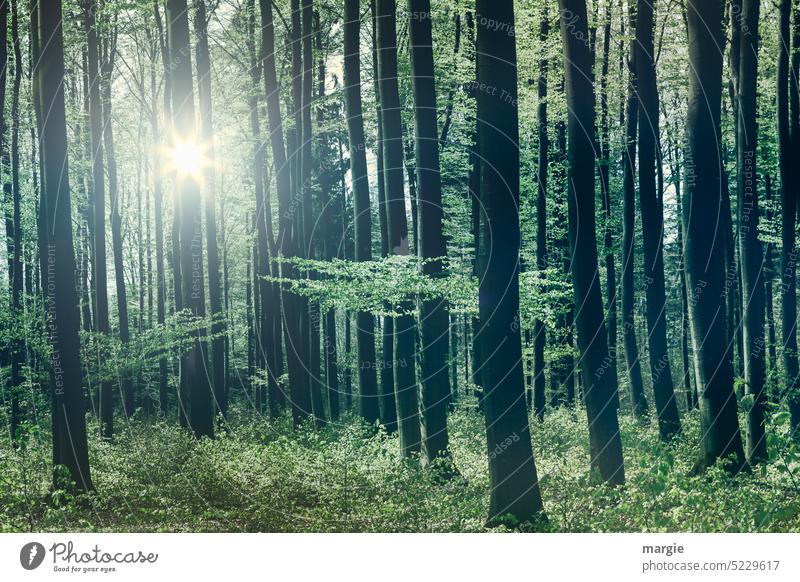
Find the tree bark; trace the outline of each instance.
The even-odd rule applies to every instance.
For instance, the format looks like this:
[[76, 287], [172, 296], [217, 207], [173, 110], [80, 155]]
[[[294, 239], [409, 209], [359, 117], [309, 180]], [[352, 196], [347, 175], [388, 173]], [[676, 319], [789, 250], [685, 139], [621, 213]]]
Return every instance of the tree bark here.
[[[416, 175], [418, 191], [418, 254], [424, 262], [422, 269], [423, 274], [434, 279], [446, 277], [443, 263], [448, 253], [443, 232], [443, 208], [441, 184], [432, 34], [430, 18], [409, 16], [409, 39], [414, 100]], [[422, 433], [424, 458], [430, 463], [448, 454], [447, 407], [450, 391], [448, 372], [448, 332], [449, 318], [445, 299], [426, 299], [419, 302], [419, 324], [421, 337]], [[408, 0], [409, 15], [431, 15], [430, 0]]]
[[477, 86], [493, 88], [489, 91], [477, 90], [477, 123], [479, 135], [480, 182], [479, 199], [483, 211], [480, 223], [480, 244], [477, 254], [479, 277], [479, 312], [482, 353], [481, 384], [484, 390], [482, 399], [486, 422], [490, 481], [489, 523], [502, 523], [509, 515], [520, 522], [544, 519], [544, 513], [530, 437], [530, 429], [525, 401], [519, 317], [519, 262], [520, 240], [519, 211], [519, 161], [516, 38], [507, 31], [515, 23], [513, 2], [495, 2], [491, 0], [478, 0], [475, 11], [483, 18], [504, 24], [505, 28], [477, 24]]
[[[360, 53], [360, 13], [358, 0], [344, 0], [344, 83], [353, 195], [355, 243], [354, 259], [359, 262], [372, 261], [372, 222], [361, 94]], [[380, 419], [375, 353], [374, 318], [369, 312], [356, 312], [356, 337], [359, 395], [359, 413], [367, 423], [373, 424]]]
[[[392, 255], [409, 256], [409, 237], [405, 203], [402, 128], [398, 83], [396, 24], [396, 0], [377, 0], [378, 81], [380, 93], [382, 118], [385, 192], [387, 209], [388, 243]], [[416, 331], [414, 318], [409, 304], [403, 304], [396, 307], [403, 313], [395, 318], [393, 333], [393, 368], [401, 453], [407, 457], [421, 451], [421, 435], [414, 355], [414, 335]]]
[[615, 399], [617, 388], [612, 378], [603, 372], [603, 364], [608, 355], [607, 338], [599, 280], [595, 221], [594, 158], [595, 96], [592, 84], [590, 48], [577, 37], [587, 38], [588, 32], [586, 5], [585, 0], [560, 0], [562, 41], [564, 53], [565, 81], [569, 111], [567, 125], [569, 242], [572, 256], [572, 275], [575, 304], [581, 306], [575, 316], [583, 381], [584, 397], [589, 423], [591, 470], [609, 484], [624, 484], [624, 467]]
[[660, 161], [659, 150], [659, 112], [654, 55], [653, 31], [654, 27], [654, 2], [650, 0], [639, 0], [637, 9], [636, 32], [636, 60], [639, 105], [638, 112], [639, 197], [642, 221], [647, 326], [648, 334], [649, 358], [655, 403], [661, 440], [669, 440], [679, 432], [681, 428], [674, 391], [668, 350], [666, 328], [667, 322], [663, 250], [663, 193], [656, 188], [656, 163]]
[[211, 382], [215, 406], [223, 416], [227, 413], [228, 395], [225, 374], [225, 316], [222, 304], [222, 289], [220, 273], [219, 247], [217, 237], [217, 231], [214, 158], [214, 133], [212, 107], [210, 58], [208, 40], [205, 0], [194, 0], [195, 8], [195, 39], [196, 65], [198, 80], [198, 101], [200, 117], [200, 134], [204, 151], [204, 170], [203, 191], [204, 197], [208, 270], [208, 288], [211, 323]]
[[[180, 268], [182, 275], [182, 305], [194, 317], [200, 319], [205, 317], [205, 298], [202, 253], [203, 255], [201, 200], [200, 186], [195, 177], [178, 175], [175, 180], [180, 202]], [[171, 77], [172, 109], [175, 140], [188, 143], [196, 143], [198, 137], [196, 132], [188, 17], [186, 0], [167, 0], [167, 18], [172, 62]], [[199, 328], [192, 332], [191, 348], [181, 357], [181, 374], [189, 391], [189, 426], [196, 437], [214, 437], [214, 410], [212, 388], [206, 371], [208, 367], [207, 346], [205, 329]]]
[[[106, 219], [105, 180], [103, 162], [103, 119], [101, 95], [101, 78], [99, 58], [99, 46], [96, 17], [97, 5], [94, 0], [87, 0], [84, 7], [84, 14], [87, 39], [87, 68], [89, 96], [89, 123], [91, 147], [92, 183], [93, 233], [94, 237], [92, 280], [94, 287], [94, 315], [95, 329], [98, 333], [110, 336], [106, 257]], [[101, 379], [99, 390], [100, 432], [102, 438], [111, 439], [113, 435], [113, 391], [112, 382], [108, 379]], [[101, 363], [102, 355], [98, 352], [98, 367]]]
[[[636, 67], [636, 49], [635, 40], [631, 39], [629, 53], [627, 93], [625, 103], [625, 148], [623, 152], [623, 226], [621, 288], [622, 302], [622, 319], [623, 323], [622, 338], [630, 385], [632, 412], [637, 420], [646, 421], [648, 408], [642, 378], [641, 363], [636, 335], [635, 319], [636, 301], [634, 288], [635, 222], [635, 165], [637, 146], [636, 136], [638, 123], [637, 115], [638, 105]], [[631, 2], [628, 7], [630, 28], [635, 28], [636, 16]]]
[[760, 217], [757, 183], [757, 91], [759, 0], [742, 0], [740, 20], [736, 19], [734, 24], [740, 27], [740, 50], [738, 68], [738, 99], [737, 180], [739, 219], [739, 247], [742, 266], [742, 301], [745, 393], [753, 396], [752, 405], [748, 411], [746, 449], [750, 465], [766, 460], [767, 454], [764, 426], [765, 418], [764, 289], [764, 258], [761, 242], [758, 237]]
[[689, 310], [695, 365], [699, 382], [698, 390], [701, 419], [701, 454], [696, 469], [700, 470], [730, 455], [734, 456], [727, 467], [736, 472], [746, 465], [738, 423], [736, 399], [733, 390], [733, 371], [724, 315], [723, 287], [724, 283], [723, 263], [724, 251], [720, 244], [723, 224], [718, 214], [722, 211], [722, 170], [719, 152], [722, 58], [718, 48], [722, 39], [722, 1], [689, 0], [687, 7], [690, 67], [688, 112], [687, 183], [683, 208], [684, 231], [686, 237], [684, 253], [688, 288], [690, 293]]
[[[36, 3], [32, 12], [32, 25], [35, 35], [33, 83], [34, 101], [38, 114], [42, 170], [42, 199], [44, 226], [40, 231], [40, 252], [46, 253], [43, 287], [46, 294], [46, 311], [49, 340], [54, 356], [50, 361], [50, 377], [53, 394], [53, 465], [65, 465], [75, 486], [79, 490], [92, 490], [88, 452], [81, 370], [79, 332], [80, 320], [75, 282], [75, 264], [71, 215], [71, 195], [68, 178], [68, 147], [63, 79], [65, 75], [62, 24], [62, 6], [60, 1], [48, 3], [47, 9], [40, 9]], [[68, 485], [61, 482], [58, 473], [54, 471], [54, 488], [60, 489]]]

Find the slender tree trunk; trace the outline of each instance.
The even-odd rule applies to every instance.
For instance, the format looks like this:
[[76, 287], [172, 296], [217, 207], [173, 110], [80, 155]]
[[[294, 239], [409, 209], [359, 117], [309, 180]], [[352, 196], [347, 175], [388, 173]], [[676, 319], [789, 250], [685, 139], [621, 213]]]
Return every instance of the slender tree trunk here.
[[689, 41], [690, 77], [689, 82], [687, 163], [691, 177], [687, 182], [683, 212], [685, 240], [684, 256], [690, 300], [689, 309], [695, 365], [699, 382], [698, 390], [701, 419], [701, 455], [697, 466], [700, 470], [729, 455], [735, 456], [730, 467], [736, 472], [746, 465], [738, 422], [736, 399], [733, 390], [733, 371], [729, 353], [722, 295], [724, 282], [723, 265], [724, 250], [720, 244], [722, 221], [717, 220], [722, 206], [722, 170], [717, 146], [720, 134], [720, 121], [722, 58], [718, 48], [721, 42], [722, 2], [690, 0], [687, 6]]
[[[106, 217], [105, 182], [103, 162], [103, 119], [101, 95], [101, 77], [99, 59], [99, 47], [96, 16], [97, 6], [93, 0], [87, 0], [84, 10], [84, 14], [87, 37], [87, 47], [89, 118], [90, 138], [91, 144], [93, 228], [94, 239], [92, 280], [94, 287], [94, 318], [97, 333], [110, 336], [106, 257]], [[113, 387], [110, 379], [102, 378], [99, 390], [100, 433], [103, 438], [111, 439], [113, 435]], [[104, 357], [98, 350], [98, 367], [102, 364]]]
[[797, 162], [792, 152], [796, 152], [795, 143], [800, 137], [793, 135], [793, 125], [791, 117], [796, 116], [795, 105], [796, 99], [791, 94], [790, 88], [796, 90], [797, 85], [791, 81], [790, 52], [792, 45], [790, 36], [791, 4], [790, 0], [781, 0], [779, 7], [779, 48], [777, 72], [777, 123], [779, 170], [781, 184], [782, 210], [781, 302], [782, 324], [783, 361], [787, 384], [785, 390], [789, 404], [793, 431], [798, 434], [797, 428], [800, 424], [800, 399], [797, 395], [798, 389], [798, 366], [796, 324], [797, 318], [796, 291], [796, 218], [798, 210], [797, 173], [792, 165]]
[[[636, 49], [635, 40], [631, 40], [629, 53], [627, 95], [625, 103], [625, 148], [623, 154], [623, 227], [621, 289], [622, 299], [622, 319], [623, 323], [622, 338], [630, 385], [632, 410], [635, 418], [642, 421], [646, 420], [648, 407], [642, 379], [641, 363], [636, 335], [635, 319], [636, 301], [634, 289], [635, 223], [635, 165], [637, 145], [636, 140], [638, 103], [636, 69]], [[634, 28], [636, 17], [631, 2], [628, 7], [630, 28]]]
[[654, 27], [654, 2], [650, 0], [639, 0], [637, 9], [636, 32], [636, 61], [639, 106], [638, 115], [639, 195], [643, 234], [646, 310], [650, 367], [661, 440], [669, 440], [680, 431], [680, 420], [675, 397], [668, 351], [666, 329], [667, 322], [663, 251], [663, 192], [657, 189], [656, 178], [656, 163], [661, 160], [658, 154], [659, 144], [659, 112], [654, 53], [653, 31]]
[[[22, 59], [19, 35], [18, 14], [18, 0], [11, 2], [11, 39], [14, 55], [14, 74], [11, 109], [11, 137], [10, 158], [11, 186], [12, 192], [13, 250], [11, 260], [11, 286], [12, 296], [11, 300], [12, 314], [15, 318], [23, 314], [23, 276], [21, 206], [19, 142], [20, 118], [19, 96], [22, 73]], [[15, 325], [16, 330], [11, 343], [11, 374], [12, 408], [10, 418], [10, 425], [12, 442], [16, 442], [17, 429], [20, 418], [18, 389], [22, 383], [22, 368], [25, 360], [24, 341], [18, 330], [19, 326]]]
[[[312, 108], [313, 72], [314, 66], [312, 54], [313, 28], [312, 30], [313, 12], [312, 0], [301, 0], [302, 67], [302, 86], [301, 109], [302, 124], [301, 151], [301, 173], [300, 188], [302, 192], [302, 226], [304, 241], [303, 258], [317, 259], [317, 242], [312, 235], [314, 227], [313, 220], [312, 171], [314, 164], [312, 153]], [[321, 327], [321, 316], [319, 304], [315, 301], [303, 298], [308, 320], [307, 337], [307, 357], [311, 400], [315, 422], [318, 427], [325, 423], [325, 412], [322, 395], [320, 337]], [[313, 274], [308, 275], [313, 278]]]
[[[606, 1], [603, 27], [603, 48], [601, 66], [600, 91], [600, 156], [599, 171], [603, 217], [603, 236], [604, 258], [606, 273], [606, 288], [608, 312], [606, 317], [609, 349], [607, 374], [611, 376], [615, 385], [618, 385], [617, 350], [617, 301], [616, 274], [613, 243], [614, 233], [611, 193], [609, 180], [610, 170], [609, 104], [608, 85], [610, 45], [611, 41], [611, 1]], [[618, 390], [615, 394], [615, 407], [619, 407]]]
[[[418, 254], [423, 261], [423, 274], [435, 279], [445, 277], [443, 262], [448, 254], [442, 227], [443, 217], [442, 189], [441, 185], [432, 34], [430, 18], [416, 18], [412, 16], [409, 20], [409, 33], [415, 120], [415, 154], [417, 170], [419, 227]], [[428, 463], [448, 454], [447, 407], [450, 391], [448, 372], [448, 328], [449, 318], [445, 301], [441, 299], [420, 301], [421, 366], [423, 450]], [[408, 0], [409, 15], [430, 15], [430, 0]]]
[[[53, 392], [53, 464], [66, 466], [75, 487], [80, 490], [92, 489], [89, 464], [80, 356], [79, 328], [80, 320], [74, 275], [75, 267], [71, 213], [71, 195], [68, 178], [68, 147], [63, 79], [65, 74], [64, 62], [61, 1], [48, 3], [47, 8], [40, 10], [37, 2], [32, 11], [32, 25], [35, 35], [33, 83], [34, 102], [38, 113], [42, 168], [42, 199], [44, 226], [40, 231], [40, 250], [45, 256], [42, 262], [45, 267], [43, 285], [46, 295], [46, 311], [49, 341], [55, 355], [51, 360], [50, 378]], [[54, 488], [60, 489], [68, 485], [60, 482], [59, 474], [54, 471]]]
[[[103, 57], [101, 64], [100, 89], [102, 102], [103, 128], [103, 140], [105, 152], [108, 181], [112, 242], [117, 300], [120, 339], [124, 351], [130, 340], [126, 284], [124, 274], [124, 263], [122, 233], [122, 223], [119, 205], [119, 193], [114, 136], [112, 122], [111, 85], [116, 51], [116, 29], [107, 33], [109, 37], [104, 44]], [[133, 414], [135, 407], [134, 385], [128, 371], [120, 372], [124, 409], [127, 418]]]
[[[361, 94], [360, 56], [360, 12], [358, 0], [344, 0], [344, 74], [345, 94], [354, 208], [355, 251], [354, 256], [356, 262], [372, 261], [372, 222]], [[380, 417], [377, 381], [374, 332], [374, 316], [362, 311], [356, 313], [356, 333], [359, 397], [359, 412], [366, 422], [373, 425]]]
[[[527, 411], [525, 403], [519, 319], [519, 262], [520, 240], [519, 213], [519, 161], [516, 39], [506, 30], [480, 25], [477, 29], [477, 79], [479, 86], [494, 87], [496, 91], [477, 91], [477, 123], [479, 134], [481, 168], [479, 193], [482, 210], [480, 245], [478, 249], [479, 281], [479, 313], [483, 347], [481, 375], [489, 457], [490, 493], [489, 522], [498, 523], [511, 516], [521, 523], [545, 518], [532, 449]], [[476, 11], [481, 17], [514, 27], [514, 8], [512, 2], [501, 3], [490, 0], [477, 0]], [[505, 444], [505, 450], [497, 452]]]
[[[403, 173], [403, 152], [401, 115], [398, 84], [396, 22], [396, 0], [377, 0], [378, 80], [380, 91], [382, 117], [385, 189], [389, 248], [392, 255], [409, 256], [409, 236], [406, 215]], [[407, 457], [421, 450], [421, 437], [414, 354], [414, 336], [417, 328], [409, 305], [399, 305], [403, 314], [395, 318], [393, 333], [393, 367], [401, 452]]]
[[759, 0], [742, 0], [740, 20], [735, 20], [733, 25], [748, 33], [739, 35], [741, 44], [738, 65], [738, 99], [737, 180], [739, 219], [739, 248], [742, 265], [742, 301], [745, 393], [753, 395], [753, 401], [748, 413], [746, 448], [748, 461], [752, 464], [765, 460], [767, 455], [764, 427], [765, 415], [764, 293], [764, 259], [761, 242], [758, 237], [759, 217], [756, 158], [757, 148], [757, 91]]
[[[537, 114], [538, 130], [538, 160], [536, 213], [537, 217], [536, 244], [537, 268], [543, 278], [544, 272], [548, 267], [547, 246], [547, 207], [548, 153], [549, 145], [547, 121], [547, 86], [548, 63], [546, 47], [550, 28], [548, 12], [546, 6], [541, 16], [539, 34], [541, 57], [539, 61], [538, 94], [538, 110]], [[534, 410], [540, 421], [544, 418], [545, 406], [545, 363], [544, 354], [546, 339], [544, 321], [537, 319], [534, 323], [533, 337], [534, 345], [533, 370], [533, 402]]]
[[[205, 318], [205, 297], [202, 253], [203, 255], [201, 200], [200, 186], [196, 177], [179, 173], [176, 177], [176, 187], [180, 200], [180, 268], [182, 275], [182, 305], [197, 319]], [[172, 113], [176, 142], [194, 144], [198, 137], [196, 132], [188, 17], [186, 0], [167, 0], [167, 18], [169, 34], [169, 45], [173, 65], [171, 72]], [[196, 437], [214, 437], [214, 410], [212, 388], [207, 374], [208, 364], [205, 328], [199, 327], [192, 334], [191, 348], [181, 357], [181, 373], [189, 392], [189, 426]]]
[[210, 57], [208, 44], [207, 23], [205, 0], [194, 0], [195, 8], [195, 16], [194, 20], [196, 45], [196, 64], [198, 80], [198, 101], [200, 116], [200, 133], [205, 151], [203, 191], [204, 195], [208, 273], [208, 288], [211, 323], [211, 380], [215, 406], [223, 415], [227, 412], [228, 402], [224, 360], [225, 356], [225, 315], [223, 311], [217, 231], [214, 159], [214, 133], [212, 109]]
[[[153, 184], [155, 244], [156, 248], [156, 311], [157, 323], [161, 326], [165, 324], [166, 310], [166, 281], [164, 259], [164, 234], [163, 215], [164, 211], [161, 157], [156, 146], [160, 143], [159, 135], [158, 111], [156, 105], [157, 90], [156, 79], [156, 56], [154, 47], [153, 58], [151, 65], [150, 88], [152, 97], [151, 106], [151, 128], [153, 155]], [[168, 408], [168, 374], [167, 359], [162, 355], [159, 359], [159, 407], [160, 415], [166, 415]], [[158, 8], [154, 6], [154, 10], [158, 13]], [[165, 93], [169, 89], [165, 86]]]
[[594, 167], [594, 153], [595, 99], [590, 68], [591, 61], [590, 48], [576, 36], [575, 30], [586, 38], [588, 33], [586, 5], [585, 0], [560, 0], [561, 12], [561, 26], [566, 74], [565, 82], [569, 112], [567, 126], [569, 240], [572, 257], [572, 275], [575, 304], [582, 307], [575, 313], [585, 401], [589, 425], [591, 469], [609, 484], [624, 484], [624, 469], [616, 405], [616, 386], [613, 378], [603, 372], [603, 363], [608, 354], [608, 348], [601, 293], [599, 283], [595, 220]]

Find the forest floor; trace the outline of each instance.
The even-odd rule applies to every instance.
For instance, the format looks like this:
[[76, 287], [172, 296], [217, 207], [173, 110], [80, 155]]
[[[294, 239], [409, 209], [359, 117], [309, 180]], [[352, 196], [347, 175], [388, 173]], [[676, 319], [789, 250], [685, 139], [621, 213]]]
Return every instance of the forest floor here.
[[[320, 431], [291, 429], [289, 416], [273, 423], [255, 414], [234, 410], [228, 425], [234, 428], [215, 439], [196, 442], [176, 425], [139, 419], [117, 425], [121, 429], [112, 444], [90, 439], [92, 474], [96, 491], [76, 499], [63, 491], [49, 496], [50, 434], [33, 432], [21, 450], [0, 447], [0, 531], [165, 531], [286, 532], [293, 531], [444, 532], [485, 531], [489, 487], [484, 421], [474, 408], [464, 404], [453, 410], [449, 421], [452, 453], [459, 475], [443, 482], [417, 462], [399, 458], [397, 438], [373, 431], [352, 417]], [[773, 461], [744, 476], [733, 478], [714, 468], [702, 476], [689, 476], [697, 454], [699, 420], [696, 411], [684, 419], [684, 433], [668, 446], [659, 442], [655, 422], [643, 427], [626, 416], [621, 417], [626, 476], [625, 488], [611, 489], [588, 479], [588, 439], [584, 410], [551, 412], [542, 423], [532, 422], [533, 444], [550, 531], [588, 532], [755, 531], [800, 531], [800, 465], [787, 440], [777, 435], [770, 444]]]

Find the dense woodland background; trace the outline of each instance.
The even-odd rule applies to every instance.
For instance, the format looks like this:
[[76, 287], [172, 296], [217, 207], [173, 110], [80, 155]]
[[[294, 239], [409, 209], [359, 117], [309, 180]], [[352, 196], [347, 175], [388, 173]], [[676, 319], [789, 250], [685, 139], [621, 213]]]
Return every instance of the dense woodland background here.
[[489, 527], [549, 531], [797, 531], [800, 524], [800, 389], [798, 383], [796, 275], [800, 174], [800, 2], [786, 0], [407, 0], [87, 0], [0, 0], [0, 160], [6, 239], [0, 306], [0, 530], [335, 531], [481, 531]]

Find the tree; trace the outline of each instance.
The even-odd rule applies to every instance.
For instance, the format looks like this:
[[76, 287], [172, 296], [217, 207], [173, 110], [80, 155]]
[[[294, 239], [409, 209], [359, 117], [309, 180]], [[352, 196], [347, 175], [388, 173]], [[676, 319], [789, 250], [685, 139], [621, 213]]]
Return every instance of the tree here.
[[[539, 60], [538, 95], [538, 160], [536, 213], [537, 217], [536, 244], [537, 268], [541, 274], [548, 268], [547, 248], [547, 204], [548, 152], [549, 144], [547, 122], [547, 87], [548, 61], [545, 49], [550, 27], [547, 10], [545, 7], [540, 21], [539, 38], [542, 49], [542, 56]], [[533, 401], [535, 413], [540, 420], [544, 418], [545, 402], [545, 363], [544, 354], [546, 339], [544, 322], [538, 318], [534, 323]]]
[[[642, 379], [641, 364], [636, 336], [635, 317], [636, 302], [634, 289], [635, 191], [636, 136], [638, 124], [638, 113], [635, 40], [631, 39], [628, 55], [628, 72], [625, 103], [625, 123], [624, 127], [625, 147], [623, 151], [622, 256], [621, 290], [622, 300], [622, 319], [623, 323], [622, 338], [630, 385], [632, 409], [634, 417], [645, 421], [647, 413], [647, 403]], [[636, 17], [632, 1], [628, 6], [630, 29], [635, 27]]]
[[796, 282], [795, 233], [798, 207], [798, 174], [793, 165], [793, 155], [800, 143], [800, 134], [797, 89], [797, 80], [793, 78], [796, 74], [793, 59], [790, 66], [790, 53], [793, 41], [790, 36], [791, 4], [790, 0], [782, 0], [779, 5], [779, 49], [777, 69], [777, 107], [778, 163], [781, 186], [782, 212], [781, 296], [783, 352], [784, 371], [787, 383], [785, 392], [789, 403], [792, 429], [795, 435], [800, 434], [800, 397], [798, 393], [798, 377], [800, 373], [798, 366], [796, 324], [797, 315]]
[[200, 114], [200, 133], [205, 151], [205, 174], [203, 182], [208, 270], [208, 287], [211, 322], [211, 370], [212, 376], [211, 383], [215, 405], [223, 415], [227, 412], [228, 399], [224, 360], [225, 355], [224, 316], [222, 305], [222, 290], [220, 276], [219, 251], [217, 237], [214, 158], [214, 133], [212, 112], [211, 73], [205, 0], [195, 0], [195, 16], [194, 20], [196, 43], [196, 64], [198, 80], [198, 99]]
[[[172, 109], [174, 134], [172, 146], [176, 148], [198, 147], [198, 136], [196, 131], [187, 4], [185, 0], [167, 0], [167, 20], [169, 35], [169, 46], [172, 59], [171, 79]], [[205, 299], [203, 265], [202, 219], [200, 199], [200, 186], [196, 177], [187, 172], [177, 172], [175, 186], [180, 198], [180, 269], [182, 276], [182, 305], [194, 317], [200, 319], [205, 318]], [[192, 331], [191, 346], [181, 359], [181, 375], [190, 392], [188, 422], [194, 436], [214, 436], [214, 409], [210, 382], [206, 372], [208, 368], [207, 347], [204, 328], [199, 327]]]
[[[97, 24], [97, 3], [93, 0], [86, 0], [84, 7], [84, 13], [87, 41], [89, 128], [91, 147], [92, 186], [91, 190], [92, 198], [90, 202], [93, 210], [92, 220], [94, 239], [92, 279], [94, 286], [94, 317], [95, 329], [98, 333], [110, 336], [110, 327], [108, 309], [107, 273], [106, 260], [106, 213], [103, 156], [103, 123], [101, 93], [100, 89], [101, 81]], [[99, 386], [100, 430], [102, 438], [110, 439], [113, 435], [113, 392], [111, 380], [104, 379]], [[98, 351], [98, 364], [102, 355]]]
[[[355, 245], [355, 261], [372, 261], [372, 223], [361, 95], [361, 83], [359, 49], [360, 45], [360, 13], [358, 0], [344, 0], [344, 69], [345, 101], [354, 205]], [[370, 313], [359, 311], [356, 315], [356, 339], [358, 359], [358, 380], [360, 393], [359, 412], [368, 423], [374, 424], [380, 416], [377, 389], [377, 378], [375, 360], [374, 319]]]
[[[409, 240], [405, 204], [402, 128], [397, 74], [396, 0], [377, 0], [378, 81], [381, 100], [384, 174], [389, 246], [392, 255], [405, 256], [409, 255]], [[407, 457], [421, 450], [421, 438], [414, 354], [415, 323], [409, 305], [399, 305], [401, 314], [395, 318], [393, 333], [393, 368], [401, 452]]]
[[737, 182], [739, 223], [739, 247], [741, 260], [744, 363], [745, 392], [754, 397], [748, 412], [747, 433], [747, 458], [752, 465], [767, 458], [766, 441], [764, 431], [765, 402], [764, 305], [764, 257], [759, 234], [760, 211], [758, 197], [756, 155], [758, 139], [757, 114], [758, 33], [759, 21], [759, 2], [755, 0], [742, 0], [740, 20], [734, 18], [734, 26], [740, 26], [740, 50], [738, 66]]
[[683, 215], [685, 239], [684, 258], [690, 299], [689, 312], [693, 351], [698, 379], [698, 391], [701, 422], [701, 454], [696, 468], [700, 470], [720, 459], [733, 456], [727, 466], [734, 471], [741, 470], [745, 462], [737, 414], [736, 398], [733, 389], [733, 370], [730, 358], [722, 294], [724, 281], [723, 264], [724, 250], [721, 246], [723, 221], [717, 219], [722, 208], [722, 169], [719, 152], [722, 58], [718, 49], [722, 34], [722, 1], [706, 2], [690, 0], [687, 5], [690, 62], [688, 108], [687, 187], [684, 194]]
[[[267, 0], [259, 0], [261, 16], [262, 32], [261, 54], [267, 105], [268, 126], [271, 144], [273, 165], [275, 169], [280, 219], [277, 246], [284, 257], [296, 256], [298, 240], [292, 224], [295, 213], [292, 209], [291, 178], [291, 168], [287, 158], [280, 105], [280, 97], [275, 64], [275, 33], [271, 2]], [[304, 367], [298, 347], [301, 343], [301, 304], [298, 298], [281, 289], [281, 298], [287, 366], [289, 374], [293, 422], [298, 426], [311, 412], [310, 394], [308, 387], [308, 375]], [[289, 265], [284, 265], [282, 273], [283, 277], [293, 276], [296, 270]], [[261, 309], [266, 309], [271, 306], [261, 305]]]
[[648, 330], [649, 357], [655, 403], [661, 440], [668, 440], [680, 431], [680, 422], [673, 386], [666, 335], [667, 318], [664, 273], [663, 242], [663, 193], [656, 188], [656, 163], [661, 161], [659, 151], [659, 111], [654, 54], [653, 32], [654, 28], [654, 2], [650, 0], [639, 0], [637, 9], [636, 32], [636, 65], [639, 108], [638, 115], [639, 194], [642, 222], [645, 274], [646, 315]]
[[[93, 489], [89, 464], [80, 354], [79, 330], [80, 320], [74, 273], [76, 269], [72, 231], [71, 198], [68, 176], [68, 146], [64, 97], [64, 42], [62, 28], [62, 6], [60, 1], [48, 3], [46, 9], [35, 2], [32, 8], [32, 23], [39, 23], [35, 28], [33, 84], [34, 105], [37, 111], [41, 149], [43, 226], [39, 243], [46, 267], [43, 289], [45, 293], [47, 330], [51, 353], [49, 370], [53, 401], [53, 466], [65, 466], [74, 487], [81, 491]], [[62, 482], [60, 471], [54, 470], [54, 488], [59, 489], [71, 484]]]
[[[443, 214], [438, 132], [436, 114], [436, 100], [431, 19], [419, 15], [431, 15], [430, 0], [408, 0], [409, 17], [409, 37], [412, 81], [414, 94], [416, 178], [418, 190], [419, 238], [418, 253], [423, 261], [422, 273], [432, 278], [441, 278], [445, 276], [443, 263], [447, 250], [442, 228]], [[448, 333], [449, 317], [444, 299], [427, 299], [420, 302], [421, 367], [423, 448], [426, 460], [430, 462], [448, 453], [447, 406], [450, 393], [448, 370]]]
[[[490, 493], [489, 522], [503, 522], [509, 515], [521, 522], [542, 519], [544, 515], [536, 467], [532, 450], [524, 390], [519, 317], [519, 261], [520, 239], [519, 214], [519, 161], [516, 39], [507, 31], [514, 23], [513, 3], [478, 0], [475, 11], [482, 17], [504, 25], [506, 29], [477, 25], [477, 118], [480, 167], [479, 198], [483, 211], [480, 227], [480, 245], [477, 250], [479, 277], [479, 320], [483, 346], [481, 375], [489, 457]], [[508, 446], [501, 454], [494, 453], [502, 442]], [[481, 91], [481, 86], [493, 89]]]
[[582, 0], [560, 0], [562, 42], [564, 54], [565, 82], [569, 111], [567, 123], [567, 141], [569, 237], [575, 305], [581, 306], [576, 312], [575, 321], [581, 358], [581, 369], [589, 427], [591, 469], [608, 484], [622, 484], [624, 480], [624, 468], [615, 400], [617, 387], [611, 377], [603, 372], [603, 361], [609, 355], [598, 272], [595, 218], [594, 165], [595, 94], [592, 84], [590, 47], [580, 39], [588, 39], [586, 3]]

